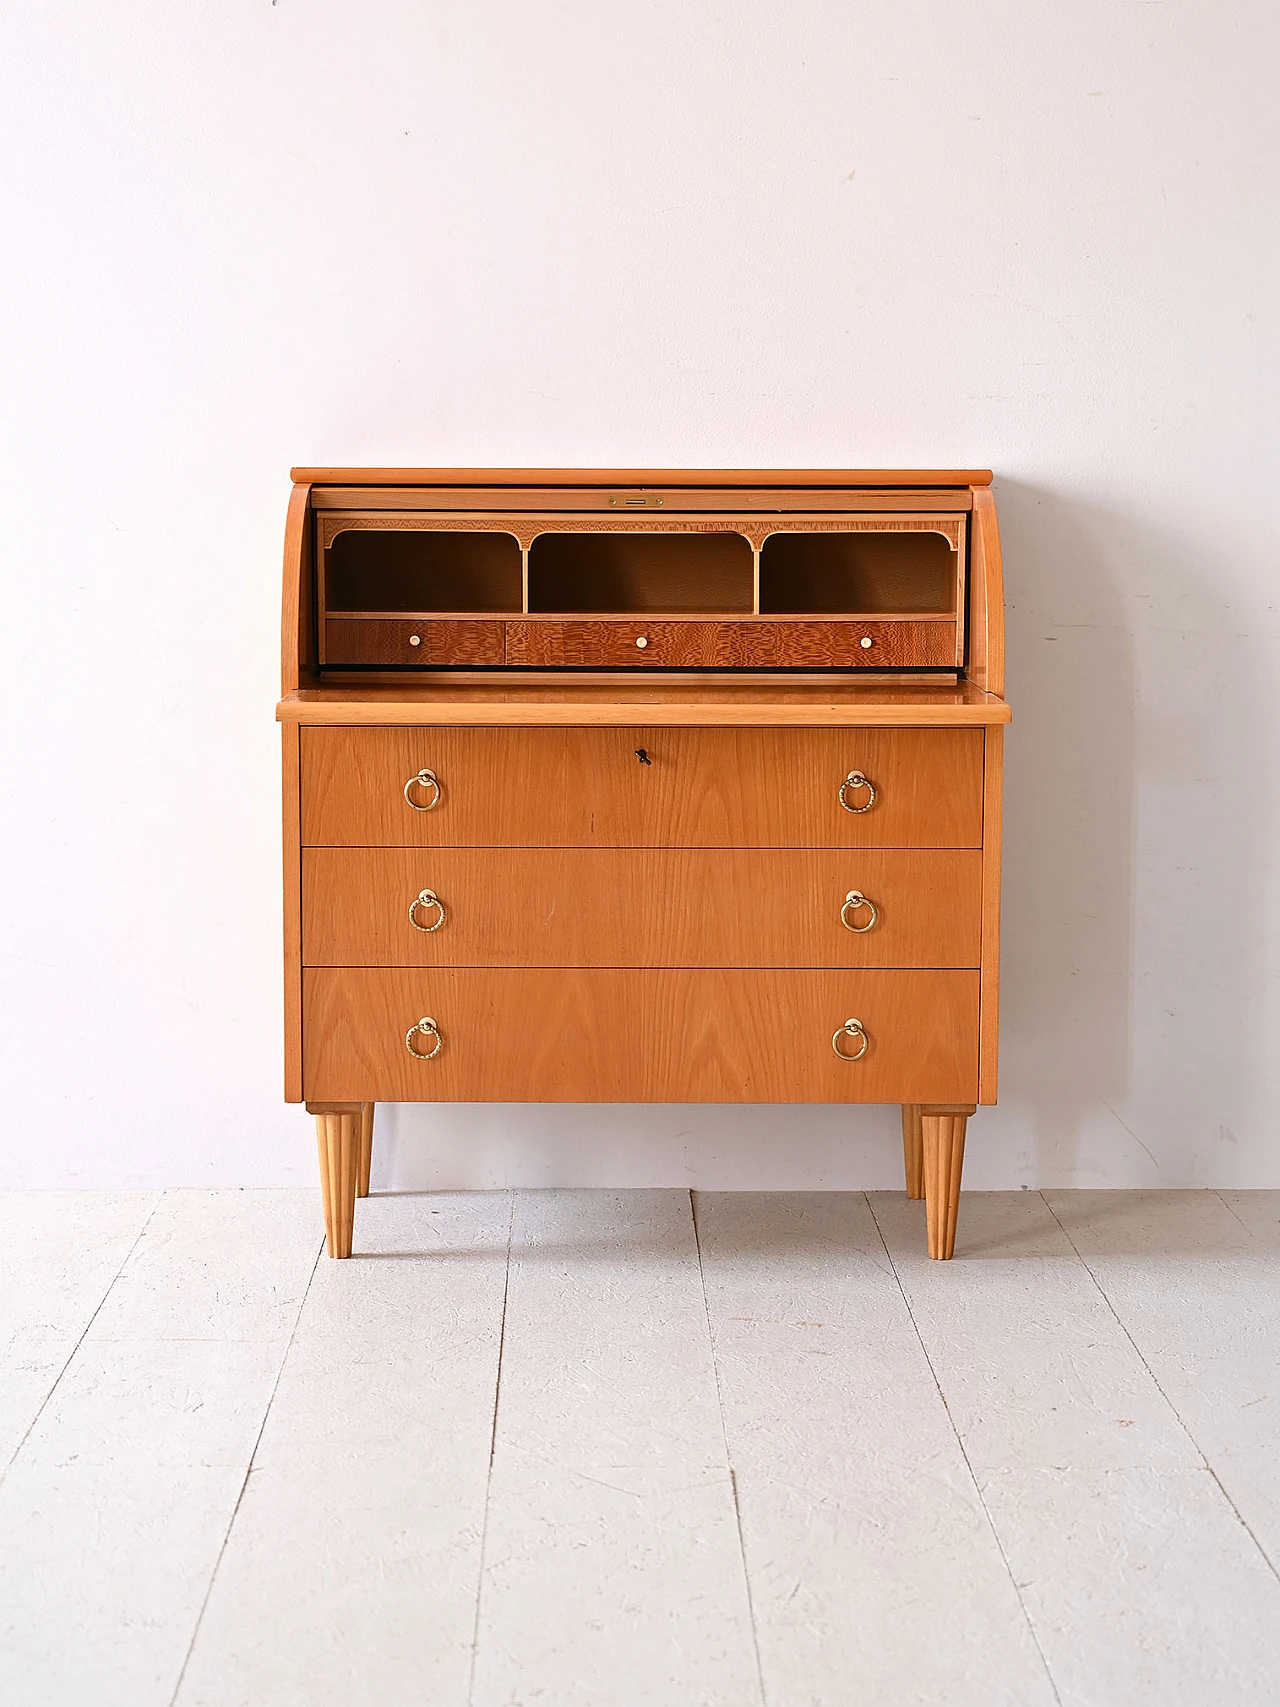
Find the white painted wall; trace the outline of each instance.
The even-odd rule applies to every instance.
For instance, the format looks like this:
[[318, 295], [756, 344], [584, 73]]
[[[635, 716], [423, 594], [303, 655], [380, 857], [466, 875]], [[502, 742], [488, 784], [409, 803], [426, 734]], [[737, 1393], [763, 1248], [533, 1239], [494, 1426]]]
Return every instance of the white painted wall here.
[[[290, 463], [994, 465], [1006, 543], [1010, 692], [1002, 1103], [973, 1124], [968, 1184], [1280, 1184], [1277, 822], [1276, 191], [1276, 8], [1265, 0], [1050, 0], [821, 0], [725, 5], [311, 0], [52, 0], [11, 12], [3, 60], [4, 538], [3, 1110], [6, 1184], [277, 1183], [314, 1178], [310, 1122], [280, 1102], [277, 669], [278, 561]], [[878, 1186], [901, 1179], [894, 1111], [490, 1107], [386, 1111], [376, 1168], [385, 1184], [540, 1182]]]

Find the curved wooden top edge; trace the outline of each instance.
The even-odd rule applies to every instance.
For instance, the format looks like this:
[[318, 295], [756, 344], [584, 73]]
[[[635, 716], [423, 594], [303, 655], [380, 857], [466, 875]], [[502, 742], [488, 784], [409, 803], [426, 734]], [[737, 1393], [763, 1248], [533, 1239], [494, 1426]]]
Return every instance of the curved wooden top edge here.
[[973, 582], [970, 616], [970, 676], [977, 686], [1003, 697], [1005, 678], [1005, 624], [1002, 555], [994, 497], [988, 490], [977, 490], [972, 495], [971, 565]]
[[776, 485], [830, 487], [889, 486], [920, 487], [986, 487], [993, 481], [991, 469], [783, 469], [759, 470], [619, 468], [399, 468], [301, 467], [291, 470], [293, 481], [307, 484], [378, 485], [439, 485], [558, 486], [637, 485], [754, 487]]
[[568, 727], [618, 726], [675, 727], [992, 727], [1011, 722], [1011, 710], [1003, 700], [967, 686], [959, 690], [847, 700], [771, 701], [765, 696], [749, 701], [682, 699], [576, 699], [570, 695], [543, 698], [398, 696], [394, 689], [377, 696], [346, 690], [303, 690], [286, 696], [277, 706], [277, 720], [288, 723], [379, 726]]
[[301, 660], [309, 658], [306, 644], [307, 614], [302, 606], [302, 589], [305, 577], [304, 560], [306, 549], [310, 499], [310, 484], [297, 482], [291, 490], [286, 522], [283, 559], [282, 632], [281, 673], [282, 692], [287, 694], [298, 687]]

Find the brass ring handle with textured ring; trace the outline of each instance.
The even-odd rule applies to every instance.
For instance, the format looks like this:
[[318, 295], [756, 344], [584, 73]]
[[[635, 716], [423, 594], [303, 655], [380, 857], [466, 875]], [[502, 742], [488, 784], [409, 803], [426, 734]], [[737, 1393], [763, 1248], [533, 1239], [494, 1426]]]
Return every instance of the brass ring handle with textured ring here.
[[[409, 921], [415, 928], [425, 934], [429, 934], [439, 929], [445, 920], [446, 912], [443, 904], [433, 890], [425, 887], [409, 905], [408, 912]], [[438, 915], [432, 924], [421, 924], [415, 914], [420, 906], [424, 909], [434, 908], [438, 910]]]
[[[442, 1047], [443, 1039], [435, 1021], [431, 1018], [423, 1017], [406, 1032], [405, 1047], [415, 1059], [426, 1061], [438, 1055]], [[421, 1051], [414, 1047], [414, 1038], [420, 1034], [425, 1037], [434, 1038], [433, 1046], [429, 1050]]]
[[[869, 1046], [869, 1038], [860, 1021], [855, 1018], [849, 1018], [834, 1033], [832, 1039], [832, 1049], [839, 1059], [848, 1062], [856, 1062], [865, 1055]], [[847, 1036], [860, 1039], [860, 1046], [855, 1054], [846, 1053], [840, 1046], [841, 1039]]]
[[[852, 769], [841, 786], [839, 792], [840, 805], [849, 813], [860, 814], [870, 810], [876, 799], [876, 790], [874, 784], [860, 771]], [[866, 802], [862, 805], [851, 805], [847, 797], [848, 791], [864, 789], [868, 792]]]
[[[850, 890], [841, 909], [840, 918], [845, 928], [856, 934], [864, 934], [876, 925], [878, 918], [878, 910], [873, 902], [857, 890]], [[864, 907], [870, 910], [870, 917], [867, 923], [862, 925], [851, 923], [848, 915], [851, 911], [855, 912]]]
[[[418, 811], [430, 811], [439, 804], [442, 792], [440, 784], [433, 771], [424, 767], [404, 785], [404, 797], [408, 805]], [[412, 793], [415, 788], [428, 789], [433, 791], [430, 799], [424, 804], [414, 799]]]

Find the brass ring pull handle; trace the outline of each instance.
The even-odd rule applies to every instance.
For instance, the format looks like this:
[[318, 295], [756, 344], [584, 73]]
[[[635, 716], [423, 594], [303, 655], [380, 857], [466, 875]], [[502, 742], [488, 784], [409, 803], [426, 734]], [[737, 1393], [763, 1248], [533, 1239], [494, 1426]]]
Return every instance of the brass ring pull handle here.
[[[444, 906], [434, 891], [429, 888], [424, 888], [409, 905], [408, 912], [409, 921], [415, 928], [425, 934], [429, 934], [439, 929], [445, 921], [446, 914]], [[418, 907], [425, 909], [435, 908], [438, 912], [434, 922], [425, 925], [419, 921], [416, 915]]]
[[[840, 787], [839, 794], [840, 803], [845, 810], [851, 813], [859, 814], [867, 812], [875, 802], [876, 796], [875, 786], [864, 774], [857, 770], [852, 770]], [[848, 791], [865, 789], [868, 794], [864, 805], [851, 805], [847, 797]]]
[[[408, 805], [418, 811], [430, 811], [439, 804], [442, 792], [440, 784], [433, 771], [424, 767], [404, 785], [404, 797]], [[432, 791], [430, 799], [423, 803], [415, 799], [412, 792], [415, 788]]]
[[[443, 1040], [435, 1021], [425, 1016], [407, 1030], [405, 1042], [406, 1049], [415, 1059], [426, 1061], [438, 1055], [442, 1047]], [[426, 1051], [420, 1051], [414, 1047], [414, 1038], [419, 1035], [434, 1039], [433, 1047]]]
[[[857, 890], [850, 890], [841, 909], [840, 918], [846, 929], [856, 934], [864, 934], [875, 926], [878, 920], [878, 911], [874, 903]], [[869, 909], [870, 915], [867, 923], [860, 925], [850, 922], [849, 913], [855, 912], [864, 907]]]
[[[832, 1048], [837, 1057], [846, 1062], [856, 1062], [865, 1055], [869, 1046], [869, 1038], [860, 1021], [855, 1018], [849, 1018], [837, 1029], [832, 1038]], [[840, 1046], [842, 1040], [845, 1036], [860, 1039], [860, 1045], [856, 1053], [846, 1053]]]

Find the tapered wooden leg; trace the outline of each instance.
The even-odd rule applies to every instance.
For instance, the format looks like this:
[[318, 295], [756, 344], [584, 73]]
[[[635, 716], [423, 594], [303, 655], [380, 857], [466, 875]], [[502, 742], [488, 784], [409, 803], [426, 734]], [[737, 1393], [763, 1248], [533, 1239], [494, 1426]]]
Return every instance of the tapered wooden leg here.
[[975, 1110], [974, 1105], [921, 1105], [920, 1110], [923, 1158], [923, 1174], [929, 1257], [939, 1259], [951, 1259], [954, 1249], [967, 1119]]
[[323, 1210], [328, 1252], [331, 1257], [344, 1258], [351, 1256], [360, 1151], [360, 1138], [363, 1104], [344, 1105], [307, 1105], [316, 1118]]
[[920, 1105], [903, 1104], [902, 1109], [902, 1125], [906, 1189], [906, 1198], [918, 1200], [924, 1196], [923, 1155]]
[[363, 1105], [361, 1121], [357, 1189], [357, 1196], [362, 1198], [369, 1196], [373, 1129], [375, 1104], [370, 1102]]

